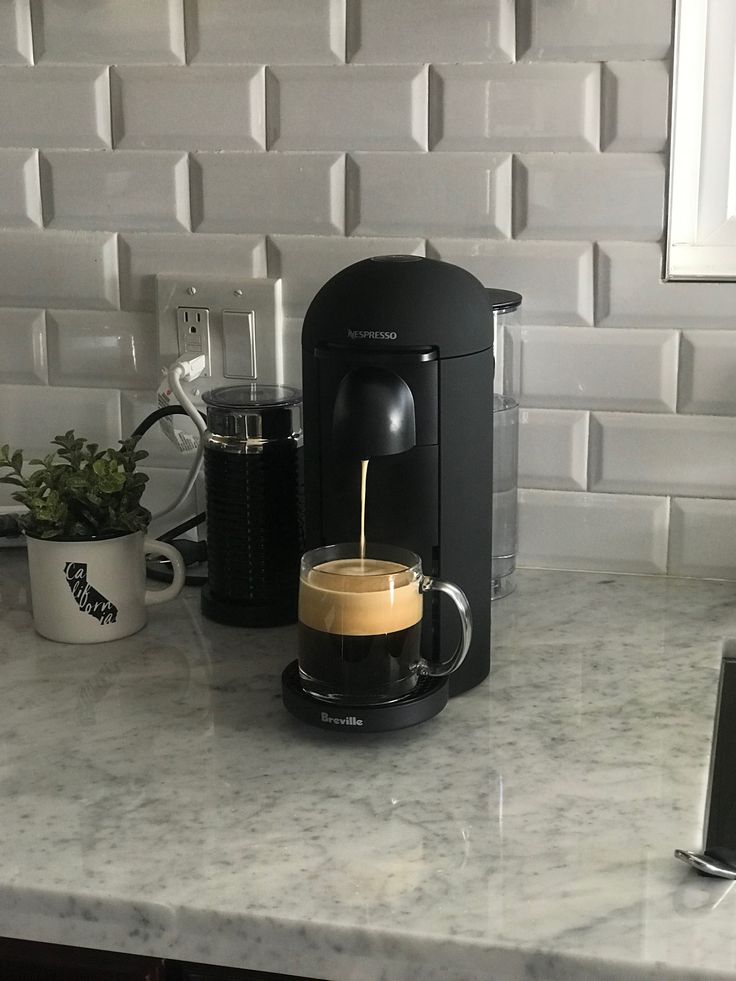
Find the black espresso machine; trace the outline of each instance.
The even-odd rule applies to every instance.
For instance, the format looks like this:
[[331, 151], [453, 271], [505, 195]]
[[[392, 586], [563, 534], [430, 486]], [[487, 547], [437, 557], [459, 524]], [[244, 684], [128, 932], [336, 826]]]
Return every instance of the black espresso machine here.
[[[358, 540], [361, 459], [370, 458], [366, 519], [367, 540], [404, 547], [418, 554], [427, 573], [458, 584], [468, 597], [473, 617], [473, 641], [463, 665], [449, 678], [450, 694], [458, 694], [482, 682], [490, 670], [492, 432], [493, 357], [491, 312], [487, 292], [474, 276], [453, 264], [417, 256], [389, 255], [362, 260], [340, 271], [319, 290], [306, 313], [302, 335], [306, 535], [308, 548]], [[422, 635], [423, 655], [446, 661], [458, 642], [458, 618], [444, 598], [436, 596]], [[403, 417], [412, 402], [415, 426], [407, 442]]]

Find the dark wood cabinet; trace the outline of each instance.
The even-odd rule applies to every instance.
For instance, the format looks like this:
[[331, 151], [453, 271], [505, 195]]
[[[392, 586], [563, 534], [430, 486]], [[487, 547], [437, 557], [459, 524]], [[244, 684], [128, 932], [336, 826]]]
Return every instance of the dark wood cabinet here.
[[0, 980], [5, 981], [167, 981], [164, 960], [117, 953], [113, 953], [49, 944], [6, 939], [0, 939]]
[[242, 969], [224, 968], [110, 952], [27, 941], [0, 938], [0, 981], [318, 981], [314, 979]]

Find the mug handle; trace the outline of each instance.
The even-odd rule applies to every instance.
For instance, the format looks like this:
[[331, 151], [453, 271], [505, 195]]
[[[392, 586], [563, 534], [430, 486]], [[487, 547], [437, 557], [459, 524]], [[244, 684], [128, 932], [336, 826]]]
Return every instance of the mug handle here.
[[420, 592], [436, 591], [447, 594], [454, 602], [460, 615], [461, 631], [461, 637], [458, 645], [450, 660], [446, 663], [434, 665], [424, 660], [420, 663], [419, 674], [442, 677], [452, 674], [463, 662], [469, 649], [472, 637], [472, 614], [468, 600], [464, 592], [454, 584], [424, 576], [420, 581]]
[[166, 557], [171, 561], [173, 577], [172, 583], [162, 589], [146, 590], [144, 600], [146, 606], [158, 605], [174, 599], [181, 591], [185, 583], [185, 564], [180, 552], [173, 546], [167, 543], [145, 537], [144, 544], [144, 554], [161, 555]]

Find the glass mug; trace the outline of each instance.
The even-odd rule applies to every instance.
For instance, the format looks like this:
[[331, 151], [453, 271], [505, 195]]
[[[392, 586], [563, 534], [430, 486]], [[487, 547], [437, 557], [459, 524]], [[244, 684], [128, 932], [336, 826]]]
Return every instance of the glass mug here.
[[[448, 676], [462, 664], [471, 642], [472, 616], [466, 596], [458, 586], [422, 575], [421, 558], [410, 551], [391, 546], [368, 545], [363, 559], [357, 544], [339, 544], [311, 550], [302, 557], [299, 592], [299, 673], [303, 689], [317, 699], [354, 705], [392, 702], [411, 693], [423, 675]], [[460, 616], [461, 638], [452, 656], [446, 663], [430, 663], [419, 654], [424, 592], [439, 591], [451, 596]]]

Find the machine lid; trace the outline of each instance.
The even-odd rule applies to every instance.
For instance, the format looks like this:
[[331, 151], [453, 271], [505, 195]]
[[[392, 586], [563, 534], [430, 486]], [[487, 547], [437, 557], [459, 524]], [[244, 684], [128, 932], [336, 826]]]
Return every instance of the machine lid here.
[[291, 387], [278, 385], [267, 385], [254, 383], [241, 385], [220, 387], [203, 393], [202, 398], [207, 406], [226, 411], [240, 412], [244, 410], [250, 410], [255, 411], [292, 406], [300, 404], [302, 400], [301, 392]]
[[511, 312], [519, 308], [522, 302], [522, 295], [514, 291], [492, 288], [487, 288], [486, 293], [490, 302], [493, 312], [503, 314]]
[[416, 256], [389, 255], [364, 259], [343, 269], [322, 286], [308, 308], [303, 324], [302, 343], [304, 350], [312, 354], [319, 346], [338, 345], [357, 352], [377, 349], [436, 348], [440, 359], [465, 355], [489, 349], [492, 345], [492, 323], [486, 291], [482, 283], [465, 269], [447, 262]]

